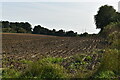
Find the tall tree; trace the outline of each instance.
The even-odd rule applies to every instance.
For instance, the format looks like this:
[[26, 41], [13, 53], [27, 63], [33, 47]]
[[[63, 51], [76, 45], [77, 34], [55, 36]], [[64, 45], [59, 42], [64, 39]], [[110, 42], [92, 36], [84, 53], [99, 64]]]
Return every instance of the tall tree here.
[[95, 21], [97, 28], [101, 28], [99, 29], [103, 30], [103, 28], [111, 22], [113, 22], [115, 20], [116, 12], [116, 11], [112, 6], [104, 5], [105, 6], [101, 6], [99, 9], [98, 13], [94, 16], [95, 20]]

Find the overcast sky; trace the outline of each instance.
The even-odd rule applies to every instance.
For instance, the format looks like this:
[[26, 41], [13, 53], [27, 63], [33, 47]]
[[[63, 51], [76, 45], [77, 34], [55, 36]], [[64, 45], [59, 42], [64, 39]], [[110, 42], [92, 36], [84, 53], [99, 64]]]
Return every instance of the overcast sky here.
[[[44, 0], [47, 2], [42, 2], [42, 1], [42, 0], [40, 0], [41, 2], [37, 2], [33, 2], [29, 0], [29, 2], [25, 1], [27, 2], [1, 2], [0, 4], [0, 8], [3, 10], [0, 10], [0, 13], [2, 13], [2, 15], [0, 15], [0, 18], [2, 18], [2, 20], [12, 21], [19, 22], [28, 22], [34, 26], [39, 24], [40, 25], [50, 29], [54, 29], [58, 30], [63, 29], [67, 31], [70, 30], [72, 30], [76, 32], [81, 33], [85, 32], [85, 31], [89, 33], [98, 33], [99, 31], [96, 27], [94, 21], [94, 15], [97, 14], [98, 8], [101, 6], [106, 4], [114, 6], [114, 7], [117, 11], [118, 0], [104, 0], [104, 2], [98, 2], [101, 0], [95, 0], [90, 2], [90, 0], [85, 0], [83, 1], [75, 0], [80, 2], [76, 2], [72, 0], [68, 0], [73, 2], [67, 2], [69, 1], [64, 2], [65, 0], [61, 2], [56, 2], [53, 0], [52, 1], [54, 2], [48, 2], [48, 0]], [[15, 1], [13, 0], [12, 0], [10, 1]], [[57, 1], [59, 0], [55, 0]]]

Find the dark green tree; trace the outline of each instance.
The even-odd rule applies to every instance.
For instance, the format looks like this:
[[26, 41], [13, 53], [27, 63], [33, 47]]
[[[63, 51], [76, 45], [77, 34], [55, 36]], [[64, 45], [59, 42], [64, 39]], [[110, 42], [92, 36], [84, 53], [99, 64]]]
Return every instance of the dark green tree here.
[[114, 22], [120, 22], [120, 13], [118, 12], [116, 12], [116, 15], [114, 19]]
[[69, 37], [77, 36], [77, 33], [74, 33], [74, 31], [68, 31], [67, 33], [66, 31], [66, 36], [71, 36]]
[[82, 33], [84, 34], [80, 34], [81, 37], [87, 37], [85, 36], [90, 35], [86, 32]]
[[61, 30], [58, 31], [54, 34], [57, 36], [65, 36], [65, 31], [61, 29]]
[[100, 7], [98, 12], [97, 13], [94, 17], [95, 19], [95, 23], [98, 29], [99, 27], [101, 30], [102, 31], [104, 27], [112, 22], [116, 21], [115, 20], [116, 14], [116, 10], [111, 6], [105, 5]]
[[52, 31], [52, 35], [54, 35], [55, 37], [56, 33], [55, 35], [56, 31], [54, 28]]
[[21, 23], [17, 22], [10, 22], [10, 28], [11, 28], [17, 32], [18, 33], [19, 32], [23, 33], [21, 32], [26, 33], [31, 33], [32, 32], [31, 28], [32, 29], [30, 24], [27, 22], [23, 23], [25, 22], [19, 22]]
[[31, 33], [31, 28], [32, 30], [31, 24], [30, 24], [27, 22], [25, 22], [23, 28], [24, 29], [28, 32], [26, 33]]
[[9, 28], [9, 22], [7, 21], [2, 21], [2, 28]]
[[41, 27], [42, 26], [38, 25], [34, 27], [33, 30], [33, 34], [40, 34]]

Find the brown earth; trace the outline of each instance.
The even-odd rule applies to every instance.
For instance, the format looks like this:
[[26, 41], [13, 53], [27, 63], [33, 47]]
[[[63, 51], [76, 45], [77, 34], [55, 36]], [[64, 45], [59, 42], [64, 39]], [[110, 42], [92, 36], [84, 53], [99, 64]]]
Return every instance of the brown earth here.
[[[2, 46], [3, 56], [3, 60], [6, 59], [8, 60], [6, 61], [16, 60], [18, 61], [23, 59], [28, 60], [37, 60], [44, 56], [62, 57], [68, 57], [76, 54], [87, 53], [88, 53], [97, 49], [105, 49], [103, 48], [107, 47], [106, 40], [100, 37], [63, 37], [49, 36], [45, 35], [29, 34], [12, 33], [2, 33]], [[7, 64], [8, 67], [10, 65], [14, 62], [10, 62], [12, 63]], [[20, 64], [15, 64], [18, 65]]]

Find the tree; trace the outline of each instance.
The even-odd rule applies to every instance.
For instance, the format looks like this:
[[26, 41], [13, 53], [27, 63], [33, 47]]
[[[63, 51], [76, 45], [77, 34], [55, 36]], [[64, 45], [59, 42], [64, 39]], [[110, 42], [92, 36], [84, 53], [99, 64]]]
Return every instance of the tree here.
[[9, 22], [7, 21], [2, 21], [2, 28], [9, 28]]
[[53, 33], [51, 34], [55, 36], [56, 34], [55, 35], [56, 31], [54, 28], [51, 32]]
[[[27, 22], [23, 23], [25, 22], [19, 22], [21, 23], [17, 22], [10, 22], [10, 28], [12, 28], [14, 30], [18, 33], [20, 31], [21, 34], [22, 32], [25, 33], [31, 33], [32, 32], [31, 29], [32, 29], [30, 24]], [[18, 30], [19, 30], [19, 31], [18, 32]]]
[[81, 37], [85, 37], [89, 34], [86, 32], [82, 33], [84, 34], [80, 34]]
[[32, 25], [27, 22], [23, 23], [25, 22], [19, 22], [21, 23], [16, 23], [16, 25], [17, 27], [25, 29], [27, 33], [31, 33], [31, 28], [32, 30], [31, 26]]
[[118, 12], [116, 12], [116, 15], [114, 19], [114, 22], [120, 22], [120, 13]]
[[106, 5], [102, 6], [98, 9], [100, 10], [98, 12], [94, 17], [95, 19], [95, 23], [98, 29], [99, 27], [101, 30], [102, 31], [104, 27], [112, 22], [114, 22], [116, 14], [116, 10], [111, 6]]
[[61, 29], [62, 30], [57, 31], [56, 34], [58, 36], [65, 36], [65, 31]]
[[33, 29], [33, 34], [40, 34], [40, 32], [41, 26], [39, 24], [37, 27], [36, 25]]
[[67, 33], [66, 31], [66, 36], [71, 36], [72, 37], [77, 35], [77, 33], [75, 33], [72, 31], [68, 31]]
[[31, 28], [32, 30], [31, 25], [32, 24], [30, 24], [27, 22], [25, 22], [23, 28], [24, 29], [29, 33], [30, 31], [31, 33]]

